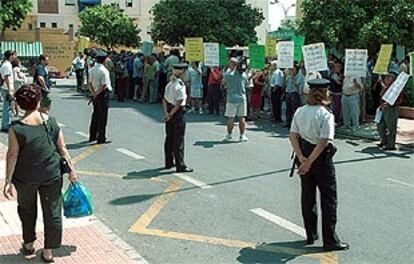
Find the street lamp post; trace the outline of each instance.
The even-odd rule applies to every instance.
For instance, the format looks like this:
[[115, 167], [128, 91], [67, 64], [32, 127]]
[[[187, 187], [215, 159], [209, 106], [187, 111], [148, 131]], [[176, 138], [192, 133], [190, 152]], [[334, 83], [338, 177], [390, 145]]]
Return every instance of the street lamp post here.
[[287, 19], [289, 10], [292, 8], [296, 6], [296, 4], [292, 4], [287, 7], [281, 2], [278, 0], [270, 0], [270, 5], [278, 4], [282, 7], [284, 14], [284, 18]]

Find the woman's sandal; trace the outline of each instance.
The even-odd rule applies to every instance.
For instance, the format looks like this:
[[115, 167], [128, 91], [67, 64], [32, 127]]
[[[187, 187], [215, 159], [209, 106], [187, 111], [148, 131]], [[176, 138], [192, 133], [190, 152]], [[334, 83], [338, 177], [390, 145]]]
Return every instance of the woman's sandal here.
[[35, 248], [33, 247], [32, 249], [28, 249], [25, 245], [26, 244], [22, 243], [22, 247], [21, 250], [22, 254], [26, 256], [33, 255], [35, 252]]
[[54, 258], [53, 255], [51, 259], [47, 259], [44, 255], [43, 251], [41, 254], [41, 256], [42, 260], [46, 263], [53, 263], [54, 262]]

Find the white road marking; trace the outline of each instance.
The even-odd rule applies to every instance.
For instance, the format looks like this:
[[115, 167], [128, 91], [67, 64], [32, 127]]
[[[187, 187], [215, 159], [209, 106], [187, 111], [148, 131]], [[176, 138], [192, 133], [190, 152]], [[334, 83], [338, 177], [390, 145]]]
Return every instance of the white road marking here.
[[117, 151], [126, 155], [137, 160], [141, 160], [146, 158], [140, 155], [123, 148], [119, 148], [115, 150], [117, 150]]
[[391, 178], [387, 178], [388, 182], [389, 181], [403, 185], [414, 188], [414, 185], [410, 184], [397, 180]]
[[174, 173], [173, 175], [198, 187], [203, 189], [207, 189], [212, 188], [212, 186], [200, 181], [182, 173]]
[[83, 132], [79, 131], [74, 133], [76, 134], [86, 138], [89, 138], [89, 135]]
[[62, 123], [58, 122], [58, 126], [61, 127], [67, 127]]
[[305, 229], [289, 221], [271, 213], [266, 211], [265, 210], [260, 208], [255, 208], [257, 209], [251, 209], [250, 211], [257, 215], [266, 219], [288, 230], [305, 238], [306, 238], [306, 233]]

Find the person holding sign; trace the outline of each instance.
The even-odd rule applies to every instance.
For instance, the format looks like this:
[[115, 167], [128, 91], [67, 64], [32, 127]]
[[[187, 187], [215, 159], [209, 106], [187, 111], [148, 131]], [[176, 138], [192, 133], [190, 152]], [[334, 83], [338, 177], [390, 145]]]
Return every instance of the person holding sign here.
[[293, 115], [298, 108], [300, 107], [301, 103], [301, 98], [300, 94], [302, 93], [304, 86], [304, 82], [305, 76], [300, 72], [300, 68], [298, 65], [294, 65], [294, 67], [289, 70], [289, 75], [286, 80], [286, 88], [285, 92], [286, 96], [286, 123], [284, 127], [290, 127]]
[[360, 93], [363, 89], [362, 81], [360, 77], [351, 75], [345, 77], [343, 82], [342, 111], [344, 128], [352, 129], [352, 131], [356, 131], [359, 127], [360, 105]]
[[[382, 141], [377, 145], [384, 150], [396, 150], [395, 144], [396, 140], [397, 130], [397, 125], [399, 114], [399, 106], [403, 101], [403, 93], [401, 93], [395, 103], [392, 106], [383, 100], [381, 100], [381, 104], [379, 108], [382, 113], [381, 119], [377, 125], [378, 132]], [[394, 71], [390, 71], [385, 77], [381, 84], [382, 86], [381, 97], [386, 93], [393, 83], [398, 73]]]

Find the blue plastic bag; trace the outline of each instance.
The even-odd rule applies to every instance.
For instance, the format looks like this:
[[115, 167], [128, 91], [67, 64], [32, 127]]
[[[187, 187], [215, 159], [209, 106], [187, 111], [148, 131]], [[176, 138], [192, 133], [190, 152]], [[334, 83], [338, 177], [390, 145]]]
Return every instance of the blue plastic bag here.
[[64, 202], [64, 216], [68, 218], [81, 217], [88, 216], [93, 213], [94, 209], [92, 202], [91, 195], [89, 191], [83, 184], [79, 182], [70, 183], [65, 191], [63, 196]]

